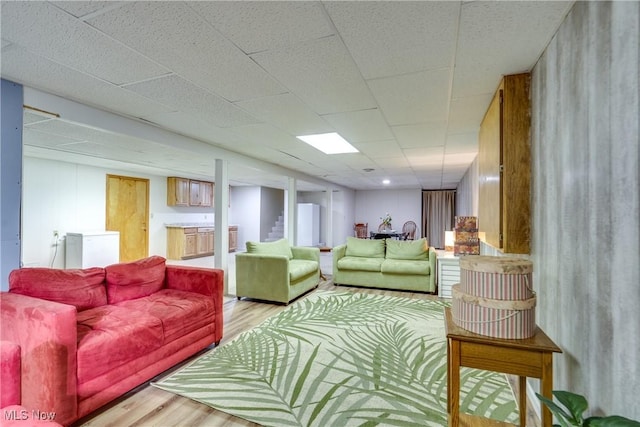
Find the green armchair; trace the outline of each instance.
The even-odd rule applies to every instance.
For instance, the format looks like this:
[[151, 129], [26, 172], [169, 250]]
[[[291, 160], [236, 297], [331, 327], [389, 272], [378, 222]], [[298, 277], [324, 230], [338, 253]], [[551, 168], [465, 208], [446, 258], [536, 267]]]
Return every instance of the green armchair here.
[[299, 296], [318, 286], [320, 279], [320, 253], [319, 248], [311, 247], [291, 247], [286, 239], [282, 239], [275, 242], [246, 242], [247, 252], [236, 254], [236, 294], [238, 299], [245, 297], [261, 300], [287, 304]]

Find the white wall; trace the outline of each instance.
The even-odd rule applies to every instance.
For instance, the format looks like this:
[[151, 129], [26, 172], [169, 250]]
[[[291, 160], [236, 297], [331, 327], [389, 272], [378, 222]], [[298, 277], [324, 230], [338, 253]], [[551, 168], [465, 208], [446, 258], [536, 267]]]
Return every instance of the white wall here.
[[[24, 157], [23, 175], [22, 248], [22, 262], [24, 266], [32, 266], [64, 268], [64, 236], [68, 232], [104, 231], [106, 219], [106, 174], [133, 176], [150, 180], [150, 191], [149, 254], [166, 256], [166, 230], [163, 224], [173, 222], [213, 222], [213, 211], [209, 209], [166, 206], [166, 177], [141, 174], [132, 175], [129, 171], [110, 170], [63, 162], [28, 157]], [[55, 246], [54, 230], [58, 231], [61, 239], [54, 261]]]
[[261, 189], [257, 186], [238, 186], [231, 189], [230, 200], [229, 224], [234, 225], [238, 225], [238, 251], [246, 251], [246, 241], [260, 241], [260, 222], [256, 219], [260, 212], [261, 194]]
[[[392, 218], [392, 223], [393, 229], [400, 231], [404, 223], [410, 220], [415, 222], [418, 228], [415, 236], [423, 236], [423, 231], [421, 226], [422, 208], [422, 189], [410, 189], [408, 190], [357, 190], [355, 196], [355, 222], [359, 222], [368, 223], [369, 231], [376, 231], [384, 216], [389, 213]], [[353, 224], [351, 224], [351, 235], [353, 235]]]
[[332, 237], [333, 247], [346, 242], [346, 237], [354, 235], [353, 227], [356, 220], [356, 191], [350, 190], [333, 190], [332, 195], [333, 224]]

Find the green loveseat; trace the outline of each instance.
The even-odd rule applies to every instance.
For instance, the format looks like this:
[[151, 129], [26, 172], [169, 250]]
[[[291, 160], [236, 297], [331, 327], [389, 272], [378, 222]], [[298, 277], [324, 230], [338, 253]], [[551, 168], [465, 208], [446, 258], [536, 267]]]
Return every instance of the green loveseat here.
[[348, 237], [346, 243], [333, 248], [333, 281], [335, 285], [348, 285], [399, 290], [426, 292], [436, 292], [435, 278], [436, 272], [436, 253], [434, 247], [429, 247], [425, 238], [411, 241], [405, 241], [390, 239], [360, 239], [353, 237]]
[[318, 247], [291, 247], [286, 239], [282, 239], [275, 242], [246, 242], [247, 253], [236, 253], [236, 294], [239, 299], [244, 297], [287, 304], [297, 297], [318, 286], [320, 279], [320, 252]]

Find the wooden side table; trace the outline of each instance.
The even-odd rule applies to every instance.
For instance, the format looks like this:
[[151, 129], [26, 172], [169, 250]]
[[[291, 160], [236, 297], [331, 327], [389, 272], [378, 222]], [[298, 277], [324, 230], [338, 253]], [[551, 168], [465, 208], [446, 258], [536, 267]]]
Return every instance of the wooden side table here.
[[[487, 423], [481, 418], [465, 414], [459, 414], [460, 374], [460, 366], [493, 371], [519, 376], [519, 395], [520, 427], [526, 427], [526, 377], [532, 377], [541, 379], [540, 393], [545, 397], [552, 398], [553, 369], [553, 352], [563, 352], [538, 326], [533, 337], [525, 339], [502, 339], [483, 336], [458, 327], [453, 321], [450, 308], [445, 308], [445, 322], [447, 341], [447, 358], [448, 374], [447, 378], [449, 426], [510, 425], [502, 423]], [[546, 406], [542, 405], [542, 427], [552, 427], [552, 415]]]

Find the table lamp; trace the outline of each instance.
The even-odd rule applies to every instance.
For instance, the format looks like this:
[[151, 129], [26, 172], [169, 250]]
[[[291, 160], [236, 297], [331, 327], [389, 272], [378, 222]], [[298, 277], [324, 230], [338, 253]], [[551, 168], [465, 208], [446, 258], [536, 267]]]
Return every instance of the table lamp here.
[[450, 252], [454, 251], [454, 242], [455, 240], [454, 235], [454, 231], [445, 231], [445, 251]]

